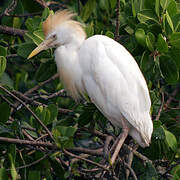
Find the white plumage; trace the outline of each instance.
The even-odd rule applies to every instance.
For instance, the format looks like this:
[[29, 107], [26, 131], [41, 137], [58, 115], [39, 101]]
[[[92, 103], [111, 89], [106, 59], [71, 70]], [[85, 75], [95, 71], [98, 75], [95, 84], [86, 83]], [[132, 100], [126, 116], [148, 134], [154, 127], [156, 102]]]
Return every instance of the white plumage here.
[[152, 121], [150, 115], [150, 111], [151, 103], [147, 86], [144, 78], [136, 62], [129, 52], [121, 45], [112, 39], [102, 35], [95, 35], [85, 40], [86, 36], [81, 26], [78, 22], [71, 20], [72, 14], [67, 11], [59, 11], [55, 15], [48, 17], [43, 26], [44, 31], [47, 39], [33, 51], [29, 57], [33, 56], [42, 50], [47, 48], [56, 46], [55, 55], [55, 59], [60, 76], [65, 86], [74, 99], [78, 99], [83, 93], [87, 93], [92, 101], [103, 114], [116, 126], [121, 127], [124, 129], [128, 129], [129, 134], [137, 141], [140, 146], [145, 147], [149, 145], [153, 129]]

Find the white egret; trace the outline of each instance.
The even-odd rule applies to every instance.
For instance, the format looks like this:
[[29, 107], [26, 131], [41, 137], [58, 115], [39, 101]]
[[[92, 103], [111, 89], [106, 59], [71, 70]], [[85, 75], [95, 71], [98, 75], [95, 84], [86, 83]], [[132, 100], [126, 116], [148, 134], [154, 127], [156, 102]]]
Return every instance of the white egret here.
[[142, 147], [149, 146], [153, 129], [152, 121], [150, 115], [150, 111], [151, 103], [146, 82], [136, 62], [129, 52], [120, 44], [115, 41], [114, 40], [102, 35], [95, 35], [87, 39], [86, 40], [86, 35], [80, 23], [76, 21], [72, 20], [73, 14], [67, 10], [57, 11], [54, 15], [50, 15], [43, 24], [43, 29], [46, 39], [29, 55], [29, 59], [41, 51], [49, 48], [56, 47], [55, 54], [55, 59], [60, 77], [70, 95], [76, 100], [81, 97], [85, 93], [87, 93], [91, 100], [110, 122], [117, 127], [122, 127], [122, 132], [119, 137], [119, 141], [111, 160], [112, 164], [113, 164], [120, 149], [128, 134]]

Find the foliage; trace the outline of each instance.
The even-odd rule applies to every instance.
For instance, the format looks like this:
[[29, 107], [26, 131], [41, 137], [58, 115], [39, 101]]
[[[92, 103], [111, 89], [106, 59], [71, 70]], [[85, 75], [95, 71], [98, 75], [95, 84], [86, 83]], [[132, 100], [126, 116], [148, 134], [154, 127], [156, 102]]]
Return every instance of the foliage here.
[[[27, 57], [36, 46], [41, 43], [44, 38], [42, 30], [42, 22], [47, 18], [49, 14], [58, 9], [64, 7], [68, 8], [78, 14], [77, 20], [84, 24], [86, 32], [88, 37], [97, 34], [104, 34], [111, 38], [118, 37], [117, 41], [125, 46], [134, 57], [139, 65], [144, 75], [148, 85], [152, 102], [152, 115], [154, 126], [151, 147], [143, 149], [138, 147], [138, 151], [152, 161], [143, 162], [136, 155], [133, 160], [132, 167], [138, 179], [166, 179], [170, 177], [175, 180], [180, 178], [180, 126], [180, 103], [180, 95], [179, 91], [180, 87], [180, 80], [179, 76], [180, 68], [180, 4], [178, 0], [120, 0], [119, 31], [119, 35], [114, 33], [117, 27], [116, 22], [116, 0], [99, 0], [98, 2], [94, 0], [82, 1], [58, 1], [54, 4], [47, 0], [40, 4], [36, 1], [20, 0], [1, 1], [0, 11], [1, 17], [1, 26], [4, 26], [24, 30], [14, 35], [12, 30], [2, 31], [2, 27], [0, 27], [0, 31], [3, 32], [0, 36], [0, 139], [1, 143], [0, 150], [0, 179], [8, 180], [25, 179], [78, 179], [79, 177], [90, 178], [97, 176], [103, 170], [99, 167], [98, 171], [93, 171], [94, 165], [85, 161], [78, 160], [78, 158], [67, 153], [64, 149], [73, 152], [73, 148], [80, 147], [86, 149], [100, 148], [104, 143], [104, 137], [98, 135], [91, 130], [94, 128], [100, 133], [113, 134], [119, 134], [116, 130], [88, 100], [81, 103], [76, 103], [64, 92], [62, 83], [57, 79], [56, 71], [56, 66], [54, 61], [53, 48], [42, 52], [31, 60], [27, 60]], [[106, 178], [112, 178], [114, 173], [120, 180], [125, 178], [123, 166], [117, 164], [113, 171], [106, 173]], [[94, 156], [85, 156], [85, 158], [101, 164], [104, 158], [98, 155]], [[53, 141], [48, 135], [46, 130], [38, 123], [37, 119], [40, 119], [49, 130], [55, 140], [56, 146]], [[14, 138], [16, 143], [8, 144], [7, 139], [3, 140], [3, 138]], [[44, 142], [47, 145], [32, 145], [38, 141]], [[23, 146], [18, 139], [27, 141]], [[78, 155], [82, 152], [76, 149], [76, 152]], [[32, 144], [26, 144], [28, 139]], [[119, 155], [123, 161], [124, 156]], [[20, 104], [18, 98], [22, 101]], [[48, 146], [49, 142], [53, 143]], [[129, 178], [132, 179], [131, 173]]]

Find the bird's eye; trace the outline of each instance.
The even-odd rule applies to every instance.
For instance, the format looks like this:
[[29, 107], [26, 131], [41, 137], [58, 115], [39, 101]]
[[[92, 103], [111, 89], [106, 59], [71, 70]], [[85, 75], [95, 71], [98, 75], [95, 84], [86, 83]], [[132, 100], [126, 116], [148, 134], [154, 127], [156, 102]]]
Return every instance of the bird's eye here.
[[55, 39], [56, 38], [56, 34], [55, 33], [52, 37]]

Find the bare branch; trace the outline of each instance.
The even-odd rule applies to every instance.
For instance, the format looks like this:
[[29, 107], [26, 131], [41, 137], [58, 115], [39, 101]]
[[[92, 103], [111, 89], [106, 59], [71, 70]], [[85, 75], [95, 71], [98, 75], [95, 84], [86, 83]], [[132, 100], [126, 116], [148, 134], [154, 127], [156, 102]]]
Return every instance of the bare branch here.
[[0, 16], [1, 17], [5, 15], [9, 15], [10, 11], [11, 12], [16, 8], [17, 4], [17, 0], [12, 0], [10, 4], [9, 5], [5, 10]]
[[120, 27], [119, 19], [120, 11], [119, 13], [120, 9], [120, 0], [117, 0], [116, 9], [116, 24], [115, 37], [116, 42], [117, 41], [119, 37], [119, 25]]
[[134, 179], [134, 180], [138, 180], [136, 175], [133, 169], [125, 162], [124, 163], [125, 167], [131, 172], [132, 176]]
[[55, 148], [55, 147], [58, 148], [56, 146], [51, 143], [47, 142], [37, 141], [38, 142], [34, 141], [24, 140], [12, 138], [0, 137], [0, 141], [3, 142], [5, 142], [24, 145], [41, 146], [44, 147]]
[[35, 91], [37, 90], [46, 84], [54, 80], [59, 77], [59, 74], [57, 73], [48, 79], [40, 83], [31, 89], [30, 89], [23, 94], [26, 95], [30, 94]]
[[47, 8], [48, 7], [45, 1], [43, 0], [34, 0], [44, 8]]
[[28, 31], [19, 29], [6, 26], [0, 25], [0, 32], [5, 34], [14, 35], [20, 36], [23, 37], [24, 35], [24, 34]]
[[180, 85], [177, 85], [176, 89], [175, 89], [169, 98], [164, 105], [164, 110], [168, 109], [169, 104], [170, 104], [174, 97], [174, 95], [175, 97], [178, 92], [179, 92], [180, 88]]
[[164, 103], [164, 93], [162, 91], [161, 95], [162, 97], [161, 104], [160, 108], [156, 117], [156, 120], [159, 120], [161, 113], [163, 109]]
[[63, 152], [68, 155], [75, 158], [85, 161], [99, 167], [103, 169], [104, 170], [109, 171], [109, 169], [104, 166], [100, 164], [85, 158], [79, 156], [71, 153], [64, 149]]

